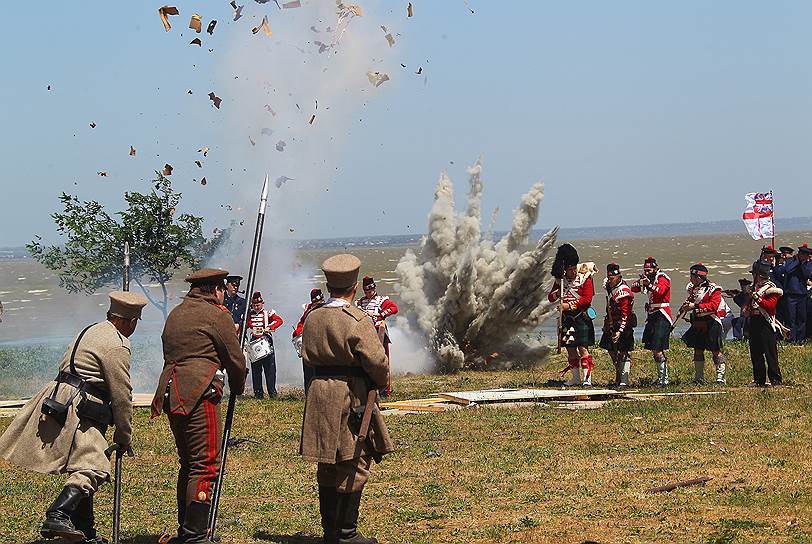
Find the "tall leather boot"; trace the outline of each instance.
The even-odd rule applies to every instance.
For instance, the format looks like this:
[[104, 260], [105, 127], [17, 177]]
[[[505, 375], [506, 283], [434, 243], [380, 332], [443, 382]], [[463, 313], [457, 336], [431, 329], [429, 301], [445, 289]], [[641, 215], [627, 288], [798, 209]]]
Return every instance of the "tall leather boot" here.
[[200, 544], [209, 542], [208, 535], [208, 527], [210, 504], [196, 501], [192, 501], [186, 509], [185, 517], [180, 535], [181, 541], [185, 544]]
[[338, 542], [337, 521], [337, 492], [334, 487], [324, 486], [319, 486], [319, 500], [322, 526], [324, 535], [324, 544], [335, 544]]
[[86, 497], [80, 488], [73, 486], [65, 486], [59, 495], [46, 512], [46, 518], [41, 529], [41, 535], [45, 538], [62, 538], [69, 542], [79, 542], [85, 539], [85, 534], [81, 531], [71, 526], [70, 520], [80, 502]]
[[353, 493], [337, 493], [337, 518], [338, 538], [336, 542], [339, 544], [379, 544], [376, 538], [367, 538], [357, 531], [357, 523], [362, 492], [358, 491]]
[[81, 531], [85, 536], [82, 544], [109, 544], [108, 540], [102, 537], [98, 536], [95, 525], [93, 494], [84, 498], [79, 503], [70, 518], [75, 528]]

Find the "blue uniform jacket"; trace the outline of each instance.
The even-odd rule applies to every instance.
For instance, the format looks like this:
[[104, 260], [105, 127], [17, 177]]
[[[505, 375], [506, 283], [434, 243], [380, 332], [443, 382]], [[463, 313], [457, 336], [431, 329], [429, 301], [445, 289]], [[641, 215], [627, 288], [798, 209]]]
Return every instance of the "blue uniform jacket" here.
[[243, 318], [245, 314], [246, 304], [246, 299], [236, 294], [232, 297], [229, 297], [227, 292], [224, 297], [224, 302], [223, 304], [231, 313], [234, 324], [241, 324]]
[[801, 263], [796, 256], [775, 267], [773, 271], [773, 278], [777, 285], [784, 290], [785, 295], [807, 295], [807, 280], [812, 278], [812, 261]]

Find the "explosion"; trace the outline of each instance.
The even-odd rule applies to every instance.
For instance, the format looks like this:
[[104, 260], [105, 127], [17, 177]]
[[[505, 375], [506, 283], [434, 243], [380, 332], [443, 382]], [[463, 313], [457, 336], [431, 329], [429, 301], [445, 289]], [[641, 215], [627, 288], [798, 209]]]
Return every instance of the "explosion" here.
[[479, 159], [468, 171], [470, 186], [464, 215], [455, 213], [452, 181], [445, 173], [441, 174], [435, 192], [435, 201], [430, 212], [428, 232], [417, 252], [408, 251], [400, 260], [396, 269], [399, 279], [396, 289], [402, 300], [414, 309], [409, 325], [422, 335], [436, 358], [437, 370], [445, 373], [467, 368], [514, 368], [531, 366], [544, 358], [551, 348], [525, 334], [538, 326], [555, 310], [555, 306], [547, 301], [545, 285], [549, 274], [547, 259], [555, 243], [558, 227], [551, 229], [531, 249], [525, 249], [532, 228], [538, 220], [539, 206], [543, 196], [543, 183], [538, 182], [522, 197], [520, 207], [515, 211], [511, 230], [497, 242], [489, 235], [483, 236], [481, 230], [481, 204], [482, 194], [481, 163]]

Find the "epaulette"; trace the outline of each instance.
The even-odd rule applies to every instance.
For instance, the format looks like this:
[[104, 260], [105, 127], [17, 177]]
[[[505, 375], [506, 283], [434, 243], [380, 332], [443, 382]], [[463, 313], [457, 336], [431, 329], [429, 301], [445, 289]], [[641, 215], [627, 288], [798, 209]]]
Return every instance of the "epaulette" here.
[[352, 317], [357, 321], [363, 320], [367, 315], [365, 311], [353, 305], [348, 306], [344, 306], [343, 311]]
[[231, 313], [229, 309], [224, 305], [220, 304], [214, 304], [214, 306], [218, 308], [222, 311], [227, 313]]

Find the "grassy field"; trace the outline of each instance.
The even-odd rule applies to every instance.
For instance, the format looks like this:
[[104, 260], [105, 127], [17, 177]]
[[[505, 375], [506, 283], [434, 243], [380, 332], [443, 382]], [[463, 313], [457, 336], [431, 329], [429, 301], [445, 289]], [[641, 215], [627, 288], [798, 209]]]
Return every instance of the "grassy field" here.
[[[392, 416], [387, 420], [398, 450], [374, 468], [362, 508], [361, 529], [386, 543], [575, 542], [771, 542], [812, 543], [812, 460], [808, 457], [812, 440], [812, 347], [784, 347], [780, 353], [786, 387], [763, 389], [746, 388], [752, 377], [745, 345], [728, 342], [729, 386], [722, 388], [724, 395], [615, 402], [594, 411], [570, 411], [542, 407], [507, 409], [480, 408], [435, 414]], [[296, 456], [303, 404], [301, 393], [275, 401], [245, 400], [238, 405], [234, 435], [257, 441], [239, 446], [230, 455], [220, 519], [223, 542], [320, 542], [320, 532], [314, 467]], [[125, 543], [151, 543], [166, 528], [174, 527], [175, 451], [166, 418], [150, 420], [145, 410], [138, 410], [135, 423], [136, 458], [125, 461], [122, 527]], [[40, 476], [0, 463], [0, 533], [3, 542], [36, 542], [43, 512], [62, 484], [61, 478]], [[442, 391], [504, 386], [559, 386], [564, 359], [557, 355], [536, 370], [519, 372], [468, 372], [450, 376], [404, 376], [395, 381], [396, 399], [415, 398]], [[693, 372], [688, 349], [671, 349], [673, 392], [699, 389], [687, 383]], [[655, 372], [647, 353], [634, 352], [633, 384], [649, 391]], [[706, 484], [655, 495], [643, 493], [647, 488], [701, 475], [714, 478]], [[109, 537], [112, 486], [104, 487], [97, 498], [97, 521]], [[604, 385], [614, 376], [604, 352], [598, 350], [595, 384]], [[0, 419], [0, 431], [10, 420]]]

